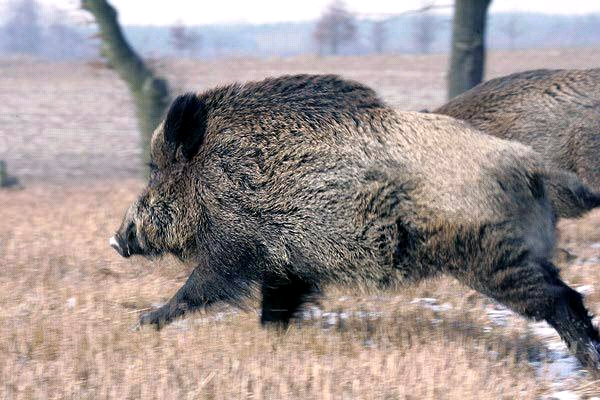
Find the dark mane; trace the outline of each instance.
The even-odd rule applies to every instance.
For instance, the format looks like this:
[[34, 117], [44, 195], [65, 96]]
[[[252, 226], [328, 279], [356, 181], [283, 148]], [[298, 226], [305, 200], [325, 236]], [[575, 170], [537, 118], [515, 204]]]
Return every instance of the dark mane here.
[[387, 107], [372, 89], [359, 83], [343, 79], [335, 75], [312, 75], [304, 74], [269, 78], [261, 81], [242, 84], [235, 84], [214, 89], [201, 94], [200, 98], [205, 101], [209, 109], [218, 109], [225, 108], [236, 113], [251, 114], [255, 115], [264, 113], [273, 114], [286, 113], [318, 115], [322, 116], [334, 113], [362, 113]]

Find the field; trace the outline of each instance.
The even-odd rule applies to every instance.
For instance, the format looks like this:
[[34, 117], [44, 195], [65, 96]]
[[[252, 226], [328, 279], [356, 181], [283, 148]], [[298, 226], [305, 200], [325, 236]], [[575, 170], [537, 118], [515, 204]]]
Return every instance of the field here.
[[[149, 328], [133, 330], [140, 312], [167, 300], [185, 280], [190, 269], [169, 258], [154, 261], [121, 258], [107, 245], [125, 210], [142, 186], [136, 123], [127, 89], [114, 72], [97, 63], [52, 63], [27, 60], [5, 60], [0, 65], [0, 158], [7, 162], [9, 173], [19, 178], [20, 187], [0, 190], [0, 399], [360, 399], [539, 399], [560, 392], [583, 398], [600, 397], [600, 382], [573, 367], [556, 367], [573, 362], [557, 344], [557, 336], [542, 336], [543, 327], [526, 321], [449, 278], [436, 279], [397, 293], [358, 293], [330, 290], [319, 308], [310, 308], [305, 318], [283, 333], [259, 328], [255, 300], [250, 300], [246, 311], [221, 306], [183, 318], [159, 332]], [[445, 101], [446, 55], [421, 56], [256, 59], [230, 59], [217, 61], [155, 60], [155, 68], [168, 77], [175, 92], [199, 90], [220, 84], [288, 73], [338, 73], [373, 86], [392, 106], [408, 110], [431, 109]], [[560, 247], [572, 254], [561, 261], [564, 279], [585, 293], [591, 312], [600, 314], [600, 212], [594, 212], [580, 220], [560, 222]], [[487, 78], [533, 68], [587, 68], [600, 66], [600, 49], [564, 49], [489, 53]]]

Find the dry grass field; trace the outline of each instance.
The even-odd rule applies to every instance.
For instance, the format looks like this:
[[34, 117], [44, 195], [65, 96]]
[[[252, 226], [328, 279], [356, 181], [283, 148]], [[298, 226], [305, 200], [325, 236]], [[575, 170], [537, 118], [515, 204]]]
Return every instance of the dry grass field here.
[[[134, 115], [126, 87], [112, 71], [95, 64], [66, 64], [12, 60], [0, 62], [0, 159], [6, 159], [10, 173], [19, 177], [22, 187], [0, 190], [0, 399], [532, 399], [544, 398], [557, 390], [567, 390], [583, 399], [600, 395], [600, 383], [584, 372], [573, 371], [558, 378], [543, 372], [550, 366], [548, 344], [534, 334], [528, 321], [512, 315], [504, 325], [492, 322], [489, 311], [497, 305], [446, 277], [395, 293], [358, 293], [330, 290], [321, 305], [322, 315], [301, 321], [282, 333], [260, 329], [254, 300], [249, 301], [247, 310], [219, 307], [184, 318], [158, 332], [149, 328], [133, 331], [140, 311], [167, 300], [185, 280], [190, 269], [169, 258], [153, 261], [120, 258], [107, 244], [126, 208], [141, 188], [138, 142]], [[391, 105], [406, 109], [432, 108], [444, 102], [446, 55], [421, 56], [260, 59], [232, 59], [209, 62], [160, 60], [154, 66], [168, 77], [176, 91], [198, 90], [224, 83], [297, 72], [338, 73], [373, 86]], [[563, 221], [560, 225], [560, 245], [577, 256], [562, 264], [564, 278], [575, 286], [588, 286], [586, 298], [590, 311], [600, 314], [600, 212], [595, 212], [578, 221]], [[531, 68], [583, 68], [600, 66], [600, 49], [574, 49], [493, 53], [489, 54], [487, 78]], [[433, 298], [440, 307], [424, 307], [421, 298]]]

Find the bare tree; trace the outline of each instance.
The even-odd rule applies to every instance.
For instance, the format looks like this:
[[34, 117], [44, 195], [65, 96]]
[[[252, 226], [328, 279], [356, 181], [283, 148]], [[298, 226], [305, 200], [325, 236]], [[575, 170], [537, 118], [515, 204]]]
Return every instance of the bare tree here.
[[118, 22], [116, 10], [105, 0], [82, 0], [81, 4], [83, 9], [88, 11], [93, 15], [98, 26], [103, 44], [102, 52], [107, 58], [110, 65], [117, 70], [122, 79], [126, 82], [134, 99], [138, 121], [142, 137], [143, 161], [146, 166], [149, 161], [150, 141], [154, 130], [161, 121], [164, 113], [170, 101], [170, 96], [167, 80], [157, 77], [141, 58], [130, 46], [125, 39]]
[[448, 97], [451, 98], [471, 88], [480, 83], [483, 77], [485, 54], [485, 43], [484, 38], [487, 9], [492, 0], [456, 0], [453, 22], [450, 68], [448, 75]]
[[437, 29], [435, 16], [431, 12], [431, 10], [434, 6], [434, 2], [429, 1], [424, 3], [424, 4], [418, 15], [413, 20], [413, 37], [419, 53], [426, 54], [430, 52], [431, 45], [435, 39], [435, 36]]
[[570, 46], [592, 45], [600, 41], [600, 18], [594, 14], [588, 14], [586, 15], [576, 15], [572, 17], [572, 26], [569, 33], [570, 35]]
[[327, 47], [330, 54], [337, 54], [342, 45], [353, 41], [356, 37], [357, 29], [354, 17], [347, 9], [342, 0], [336, 0], [329, 5], [324, 13], [318, 21], [314, 33], [314, 39], [318, 42], [320, 53]]
[[374, 49], [376, 53], [382, 53], [385, 47], [387, 39], [387, 34], [385, 26], [385, 20], [378, 20], [373, 22], [371, 36], [372, 41]]
[[72, 59], [93, 56], [95, 52], [91, 41], [87, 40], [82, 30], [78, 29], [79, 22], [70, 16], [66, 11], [59, 9], [53, 9], [50, 15], [47, 11], [47, 27], [43, 38], [44, 44], [41, 54], [46, 57], [52, 59]]
[[507, 22], [500, 27], [502, 31], [507, 37], [509, 41], [509, 49], [515, 49], [515, 44], [517, 37], [521, 35], [523, 31], [522, 27], [520, 26], [519, 19], [518, 15], [515, 13], [511, 13]]
[[170, 40], [172, 45], [178, 53], [182, 53], [188, 56], [192, 55], [200, 49], [202, 38], [199, 34], [189, 29], [181, 21], [177, 21], [170, 29]]
[[0, 188], [5, 188], [17, 186], [19, 185], [19, 180], [14, 176], [8, 174], [7, 169], [7, 165], [5, 161], [4, 160], [0, 160]]
[[42, 30], [39, 24], [39, 4], [34, 0], [20, 0], [19, 2], [15, 2], [9, 12], [11, 15], [4, 27], [4, 34], [7, 39], [6, 50], [13, 53], [34, 54], [38, 54], [41, 48]]

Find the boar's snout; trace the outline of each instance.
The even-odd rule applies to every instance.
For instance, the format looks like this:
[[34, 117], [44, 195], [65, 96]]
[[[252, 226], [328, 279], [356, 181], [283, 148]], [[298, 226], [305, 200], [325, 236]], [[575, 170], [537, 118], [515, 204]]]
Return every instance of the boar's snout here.
[[109, 239], [109, 245], [118, 252], [121, 256], [126, 257], [127, 257], [124, 252], [124, 250], [120, 245], [117, 239], [116, 240], [116, 236], [114, 236]]
[[132, 254], [141, 253], [139, 245], [137, 241], [136, 228], [133, 223], [129, 223], [125, 230], [121, 229], [114, 236], [109, 239], [110, 246], [114, 248], [121, 256], [126, 258], [131, 256]]

